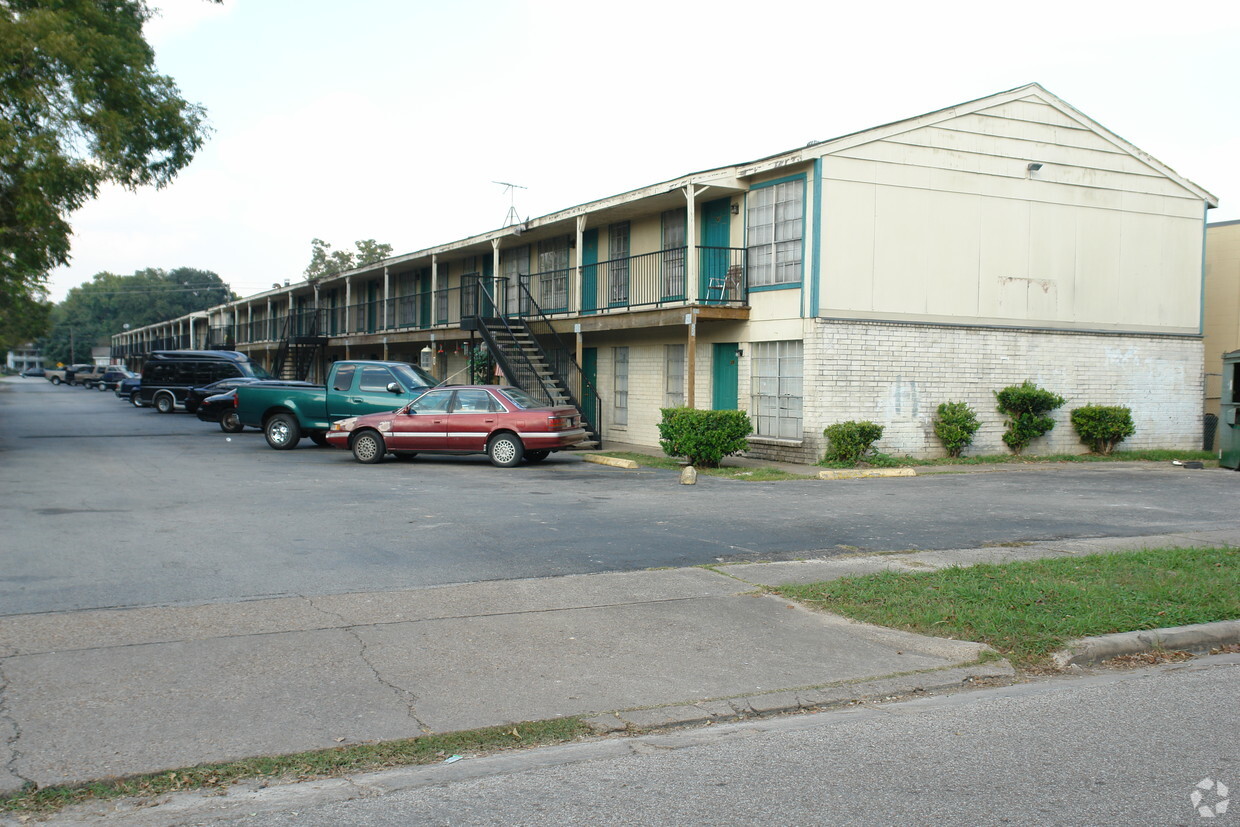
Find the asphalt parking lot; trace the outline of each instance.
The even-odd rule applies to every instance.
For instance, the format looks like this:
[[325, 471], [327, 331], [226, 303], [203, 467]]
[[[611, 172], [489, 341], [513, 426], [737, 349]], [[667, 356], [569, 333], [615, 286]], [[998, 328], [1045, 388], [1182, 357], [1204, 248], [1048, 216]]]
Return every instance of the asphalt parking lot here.
[[574, 454], [556, 454], [541, 465], [499, 470], [481, 456], [429, 458], [364, 467], [343, 451], [304, 445], [291, 452], [273, 452], [256, 431], [230, 436], [191, 416], [134, 409], [112, 395], [17, 378], [0, 381], [0, 490], [6, 533], [0, 569], [0, 615], [231, 601], [290, 595], [317, 595], [746, 560], [786, 560], [865, 551], [962, 548], [1078, 537], [1132, 536], [1230, 528], [1240, 476], [1230, 471], [1118, 465], [1060, 467], [1007, 474], [950, 474], [901, 479], [754, 483], [700, 477], [697, 486], [681, 486], [673, 471], [627, 471], [584, 463]]

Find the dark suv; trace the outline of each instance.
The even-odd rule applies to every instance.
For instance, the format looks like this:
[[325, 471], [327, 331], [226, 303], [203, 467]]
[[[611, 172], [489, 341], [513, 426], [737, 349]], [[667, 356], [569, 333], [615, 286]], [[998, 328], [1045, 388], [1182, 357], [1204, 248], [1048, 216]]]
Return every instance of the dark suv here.
[[251, 361], [245, 354], [234, 351], [153, 351], [144, 365], [138, 395], [142, 402], [154, 406], [159, 413], [169, 413], [184, 405], [190, 389], [224, 379], [237, 377], [272, 378], [261, 366]]

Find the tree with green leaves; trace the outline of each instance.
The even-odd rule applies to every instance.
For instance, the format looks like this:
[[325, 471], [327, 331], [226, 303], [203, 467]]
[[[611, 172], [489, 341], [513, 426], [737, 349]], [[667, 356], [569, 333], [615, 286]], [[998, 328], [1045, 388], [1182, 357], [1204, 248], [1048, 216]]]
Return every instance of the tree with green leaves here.
[[230, 287], [213, 272], [184, 267], [169, 271], [153, 268], [142, 270], [126, 277], [106, 272], [95, 275], [92, 281], [74, 288], [51, 312], [51, 331], [40, 343], [46, 362], [87, 362], [92, 346], [109, 344], [112, 335], [122, 332], [126, 326], [136, 328], [214, 307], [237, 298]]
[[375, 263], [389, 257], [394, 249], [391, 244], [380, 243], [373, 239], [358, 240], [354, 244], [356, 250], [333, 250], [332, 245], [316, 237], [312, 242], [312, 259], [305, 271], [307, 279], [312, 281], [336, 275], [342, 272]]
[[40, 288], [30, 293], [13, 295], [0, 290], [0, 351], [12, 350], [37, 339], [47, 332], [53, 304], [47, 300], [45, 291]]
[[[144, 0], [0, 0], [0, 324], [9, 324], [10, 310], [38, 302], [49, 271], [68, 262], [70, 255], [70, 215], [95, 196], [106, 182], [129, 188], [166, 186], [191, 160], [208, 134], [202, 107], [185, 102], [172, 79], [155, 71], [153, 50], [143, 37], [142, 26], [154, 13]], [[12, 336], [5, 327], [0, 338]]]

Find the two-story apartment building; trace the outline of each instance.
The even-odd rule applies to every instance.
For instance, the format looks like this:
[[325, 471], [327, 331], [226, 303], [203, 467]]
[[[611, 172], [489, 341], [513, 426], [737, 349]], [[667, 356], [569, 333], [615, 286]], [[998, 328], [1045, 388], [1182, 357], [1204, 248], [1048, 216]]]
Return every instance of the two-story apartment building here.
[[699, 172], [370, 265], [315, 283], [295, 282], [197, 314], [117, 335], [113, 347], [132, 364], [160, 347], [224, 347], [242, 350], [285, 372], [321, 377], [326, 362], [347, 356], [431, 361], [437, 375], [461, 382], [468, 352], [485, 341], [519, 359], [523, 335], [543, 343], [546, 361], [607, 440], [657, 445], [660, 408], [675, 405], [745, 409], [753, 419], [752, 455], [809, 462], [822, 455], [824, 426], [860, 418], [885, 426], [880, 450], [916, 456], [943, 455], [931, 430], [940, 402], [966, 400], [984, 420], [974, 451], [1004, 451], [993, 391], [1029, 379], [1068, 398], [1057, 428], [1034, 451], [1083, 451], [1067, 424], [1067, 409], [1087, 403], [1129, 405], [1138, 429], [1127, 445], [1188, 448], [1200, 445], [1202, 377], [1201, 306], [1205, 215], [1217, 199], [1039, 86], [1032, 85], [750, 162]]

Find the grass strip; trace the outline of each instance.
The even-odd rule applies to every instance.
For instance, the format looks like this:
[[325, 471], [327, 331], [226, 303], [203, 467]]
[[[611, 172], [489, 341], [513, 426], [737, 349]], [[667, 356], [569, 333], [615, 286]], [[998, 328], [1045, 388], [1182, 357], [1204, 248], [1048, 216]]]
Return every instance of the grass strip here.
[[1045, 668], [1049, 654], [1075, 638], [1240, 618], [1240, 548], [1170, 548], [998, 564], [981, 564], [922, 573], [889, 572], [775, 589], [779, 594], [821, 609], [869, 623], [937, 636], [989, 643], [1019, 668]]
[[578, 716], [559, 719], [522, 723], [385, 742], [362, 744], [276, 756], [266, 756], [68, 786], [28, 789], [0, 798], [0, 811], [42, 815], [82, 802], [132, 797], [147, 798], [180, 791], [221, 789], [238, 782], [261, 780], [289, 782], [367, 772], [396, 767], [439, 763], [452, 755], [469, 755], [570, 742], [588, 734], [588, 729]]
[[[1083, 454], [1020, 455], [1002, 454], [967, 456], [952, 458], [923, 459], [908, 457], [896, 457], [879, 452], [865, 457], [865, 464], [874, 467], [893, 467], [916, 466], [920, 467], [972, 465], [1062, 463], [1130, 462], [1134, 461], [1169, 462], [1173, 460], [1194, 461], [1217, 464], [1217, 453], [1204, 451], [1182, 451], [1163, 449], [1116, 451], [1109, 455], [1087, 453]], [[855, 464], [822, 460], [817, 465], [832, 468], [853, 468]]]
[[[746, 481], [773, 481], [813, 479], [816, 475], [810, 474], [800, 475], [773, 468], [761, 467], [724, 466], [716, 469], [702, 468], [697, 469], [699, 475]], [[652, 455], [633, 452], [614, 451], [610, 452], [594, 452], [606, 456], [632, 460], [642, 466], [667, 470], [680, 471], [684, 466], [684, 461], [679, 458]], [[728, 463], [726, 457], [723, 462]]]

